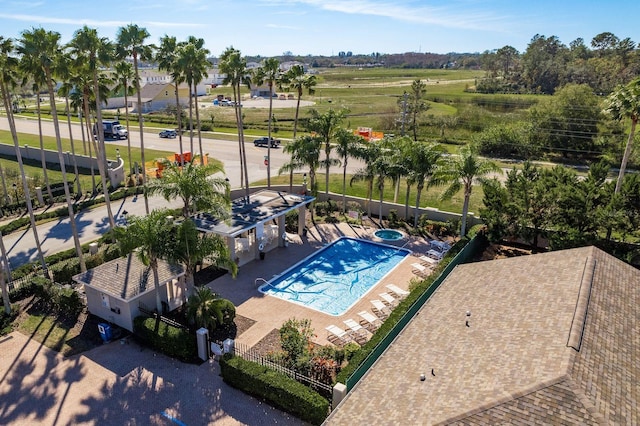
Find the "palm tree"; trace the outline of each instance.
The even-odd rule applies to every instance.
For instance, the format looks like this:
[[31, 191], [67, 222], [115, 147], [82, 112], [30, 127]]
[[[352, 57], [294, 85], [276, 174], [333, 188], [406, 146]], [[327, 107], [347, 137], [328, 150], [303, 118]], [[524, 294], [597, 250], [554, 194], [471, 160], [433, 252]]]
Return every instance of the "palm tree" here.
[[190, 121], [191, 119], [190, 129], [192, 129], [191, 108], [194, 98], [195, 100], [196, 126], [198, 133], [200, 160], [202, 165], [204, 162], [204, 155], [202, 143], [201, 127], [197, 97], [197, 86], [204, 78], [208, 76], [207, 70], [211, 64], [206, 57], [210, 54], [209, 50], [204, 48], [204, 40], [190, 36], [186, 44], [180, 49], [178, 61], [178, 68], [182, 71], [186, 81], [189, 85], [190, 111]]
[[135, 85], [131, 85], [135, 78], [134, 71], [132, 65], [128, 62], [121, 60], [115, 64], [114, 69], [116, 85], [113, 90], [115, 93], [123, 92], [125, 105], [125, 116], [127, 131], [127, 144], [129, 164], [129, 169], [130, 173], [133, 173], [132, 159], [131, 151], [130, 130], [129, 105], [129, 96], [134, 94], [135, 90]]
[[225, 321], [225, 314], [230, 317], [235, 317], [235, 308], [225, 299], [220, 298], [217, 294], [213, 293], [208, 287], [199, 287], [194, 294], [189, 297], [186, 307], [187, 314], [187, 318], [198, 327], [204, 327], [212, 331], [216, 329], [218, 324], [222, 325]]
[[316, 172], [320, 165], [320, 156], [322, 139], [317, 136], [311, 136], [307, 135], [296, 139], [291, 143], [286, 145], [283, 152], [291, 154], [291, 160], [280, 168], [279, 173], [290, 172], [305, 167], [309, 168], [310, 189], [313, 194], [317, 194]]
[[342, 200], [342, 210], [344, 215], [346, 209], [346, 178], [348, 162], [349, 157], [356, 156], [358, 147], [365, 141], [362, 137], [344, 129], [341, 128], [336, 131], [335, 137], [336, 141], [336, 150], [341, 160], [343, 171]]
[[75, 146], [71, 121], [71, 112], [70, 95], [75, 89], [70, 80], [72, 73], [72, 63], [70, 55], [66, 54], [61, 57], [59, 69], [63, 82], [58, 90], [58, 94], [65, 96], [65, 106], [67, 118], [67, 124], [71, 149], [76, 185], [77, 185], [76, 198], [82, 194], [81, 183], [79, 178], [79, 174], [75, 150]]
[[295, 65], [289, 69], [289, 70], [283, 77], [282, 84], [287, 86], [289, 90], [294, 90], [297, 94], [297, 99], [295, 116], [294, 121], [293, 137], [295, 140], [297, 133], [297, 127], [299, 114], [300, 102], [304, 89], [306, 89], [310, 95], [314, 93], [314, 88], [317, 83], [315, 75], [305, 74], [304, 68], [300, 65]]
[[120, 244], [122, 253], [131, 253], [135, 248], [135, 254], [145, 266], [151, 268], [153, 276], [156, 296], [157, 312], [162, 313], [162, 302], [159, 285], [158, 266], [158, 261], [168, 255], [172, 249], [172, 242], [170, 238], [163, 238], [163, 236], [171, 235], [173, 224], [166, 218], [171, 215], [170, 210], [166, 209], [157, 209], [143, 217], [131, 216], [127, 218], [128, 223], [128, 227], [115, 227], [114, 231], [116, 238]]
[[113, 58], [113, 45], [105, 38], [99, 38], [97, 30], [84, 27], [76, 31], [72, 40], [69, 45], [78, 63], [86, 64], [87, 68], [87, 72], [91, 72], [93, 85], [93, 93], [95, 97], [96, 113], [96, 133], [98, 138], [97, 142], [93, 139], [95, 146], [102, 186], [110, 227], [112, 230], [115, 225], [115, 221], [110, 202], [109, 188], [107, 185], [105, 165], [107, 161], [104, 146], [104, 136], [102, 122], [101, 102], [98, 72], [99, 67], [109, 64]]
[[241, 184], [245, 189], [245, 196], [248, 201], [249, 198], [249, 191], [248, 170], [246, 154], [244, 143], [243, 121], [242, 116], [240, 99], [241, 95], [240, 89], [242, 85], [250, 87], [251, 83], [250, 75], [247, 69], [246, 59], [242, 58], [239, 50], [229, 47], [223, 53], [220, 58], [219, 67], [220, 72], [226, 74], [222, 84], [229, 84], [232, 86], [234, 95], [236, 120], [238, 132], [240, 161], [241, 163]]
[[460, 150], [460, 154], [457, 156], [446, 157], [446, 162], [438, 166], [432, 177], [431, 182], [436, 185], [449, 185], [441, 196], [442, 199], [450, 199], [461, 189], [463, 189], [464, 198], [462, 214], [461, 232], [461, 236], [466, 236], [466, 223], [468, 211], [469, 201], [472, 191], [473, 184], [477, 182], [481, 183], [485, 181], [488, 175], [492, 173], [502, 173], [502, 170], [494, 163], [478, 156], [476, 147], [471, 145], [467, 145]]
[[201, 265], [205, 260], [211, 263], [217, 267], [224, 268], [230, 271], [233, 277], [236, 276], [238, 268], [235, 262], [231, 259], [229, 249], [224, 240], [219, 236], [212, 234], [201, 233], [196, 227], [194, 223], [191, 219], [187, 218], [175, 229], [175, 237], [172, 246], [173, 250], [168, 254], [168, 259], [174, 262], [183, 264], [185, 266], [186, 294], [189, 295], [194, 286], [194, 274], [197, 265]]
[[19, 49], [26, 61], [31, 64], [30, 68], [33, 74], [39, 76], [37, 80], [43, 79], [48, 91], [60, 167], [71, 229], [76, 251], [82, 272], [86, 271], [86, 267], [75, 219], [74, 205], [71, 198], [68, 183], [64, 158], [54, 90], [54, 73], [62, 55], [60, 44], [60, 34], [56, 32], [49, 32], [40, 28], [29, 31], [25, 31], [21, 40], [21, 45]]
[[409, 160], [411, 171], [411, 182], [416, 185], [417, 192], [416, 195], [416, 201], [414, 213], [414, 227], [417, 227], [418, 217], [418, 213], [420, 206], [420, 201], [422, 192], [425, 186], [434, 174], [437, 168], [438, 163], [442, 157], [443, 152], [440, 146], [436, 144], [429, 144], [413, 141], [411, 148]]
[[183, 202], [183, 216], [187, 218], [197, 211], [205, 211], [212, 212], [216, 217], [224, 218], [228, 217], [228, 210], [230, 206], [229, 191], [229, 183], [224, 178], [211, 176], [222, 172], [222, 168], [212, 163], [205, 165], [196, 165], [192, 162], [181, 166], [168, 163], [161, 179], [150, 182], [146, 187], [149, 194], [161, 194], [167, 201], [177, 198], [181, 198]]
[[273, 89], [275, 84], [278, 83], [281, 75], [280, 68], [280, 62], [275, 58], [267, 58], [262, 63], [261, 67], [257, 68], [254, 74], [253, 83], [259, 86], [267, 82], [269, 89], [268, 141], [267, 148], [267, 185], [269, 189], [271, 186], [271, 158], [270, 154], [271, 146], [271, 138], [273, 114]]
[[155, 59], [158, 64], [158, 69], [167, 71], [171, 76], [174, 87], [176, 107], [177, 126], [178, 130], [179, 150], [181, 157], [181, 165], [184, 165], [182, 129], [182, 118], [181, 105], [179, 97], [179, 85], [184, 82], [184, 77], [178, 63], [178, 45], [176, 37], [165, 35], [160, 40], [160, 45], [157, 50]]
[[[145, 41], [150, 35], [146, 28], [141, 28], [135, 24], [130, 24], [125, 27], [120, 27], [117, 33], [117, 49], [119, 57], [123, 59], [130, 56], [133, 60], [135, 79], [135, 87], [137, 94], [137, 111], [139, 126], [141, 156], [142, 168], [142, 177], [143, 185], [146, 184], [146, 170], [142, 110], [142, 105], [140, 81], [138, 66], [138, 60], [144, 60], [151, 59], [153, 51], [152, 46], [144, 45]], [[145, 209], [147, 214], [149, 213], [148, 195], [144, 192]]]
[[640, 78], [636, 78], [625, 86], [618, 87], [606, 100], [605, 112], [612, 116], [616, 120], [631, 119], [631, 128], [621, 163], [614, 193], [618, 194], [621, 188], [626, 168], [632, 149], [636, 126], [640, 117]]
[[321, 164], [325, 169], [325, 194], [328, 195], [329, 183], [329, 177], [330, 167], [339, 164], [339, 161], [331, 157], [331, 152], [333, 147], [332, 143], [336, 132], [344, 119], [348, 111], [343, 109], [336, 111], [332, 109], [322, 114], [315, 110], [310, 111], [311, 117], [308, 123], [308, 130], [317, 134], [321, 139], [324, 146], [325, 157]]
[[17, 160], [21, 176], [26, 205], [30, 220], [30, 224], [34, 237], [36, 248], [41, 265], [45, 272], [47, 268], [36, 225], [28, 182], [25, 172], [13, 114], [13, 109], [10, 103], [11, 95], [9, 87], [15, 85], [16, 81], [19, 62], [14, 56], [14, 47], [12, 39], [6, 39], [0, 36], [0, 96], [3, 100], [6, 115], [14, 145]]
[[378, 160], [383, 154], [382, 146], [378, 144], [370, 144], [372, 143], [362, 145], [356, 150], [355, 157], [365, 162], [365, 166], [354, 173], [350, 181], [351, 186], [354, 182], [363, 181], [367, 183], [367, 212], [368, 216], [371, 216], [371, 203], [373, 195], [373, 188], [374, 182], [377, 172], [376, 168]]

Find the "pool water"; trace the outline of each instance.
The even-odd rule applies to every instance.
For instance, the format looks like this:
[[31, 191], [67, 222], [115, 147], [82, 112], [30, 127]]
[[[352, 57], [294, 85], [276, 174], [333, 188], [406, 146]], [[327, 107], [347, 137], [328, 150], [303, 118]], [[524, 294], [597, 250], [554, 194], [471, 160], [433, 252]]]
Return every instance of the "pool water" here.
[[400, 240], [404, 238], [404, 235], [399, 231], [391, 229], [382, 229], [374, 232], [374, 235], [379, 238], [383, 240], [390, 241], [396, 241]]
[[260, 287], [261, 292], [335, 316], [342, 315], [403, 260], [411, 251], [378, 243], [347, 237], [342, 237], [287, 270], [283, 274]]

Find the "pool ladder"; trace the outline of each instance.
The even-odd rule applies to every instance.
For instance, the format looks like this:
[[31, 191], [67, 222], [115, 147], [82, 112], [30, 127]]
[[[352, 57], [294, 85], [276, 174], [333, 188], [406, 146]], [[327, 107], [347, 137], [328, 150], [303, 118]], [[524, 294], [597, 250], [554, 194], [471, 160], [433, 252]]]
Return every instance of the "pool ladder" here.
[[260, 287], [259, 286], [260, 281], [261, 282], [265, 284], [269, 284], [269, 283], [266, 279], [259, 277], [260, 278], [256, 278], [254, 283], [256, 288]]

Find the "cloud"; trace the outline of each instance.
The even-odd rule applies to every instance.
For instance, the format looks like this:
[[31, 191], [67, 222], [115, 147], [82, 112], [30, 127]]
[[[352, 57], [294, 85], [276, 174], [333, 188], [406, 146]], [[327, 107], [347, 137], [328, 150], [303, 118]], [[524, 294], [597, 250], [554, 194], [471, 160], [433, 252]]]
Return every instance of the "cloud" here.
[[[297, 5], [304, 5], [327, 11], [348, 14], [384, 17], [395, 20], [418, 24], [435, 25], [452, 28], [497, 31], [496, 24], [508, 22], [508, 18], [472, 9], [468, 4], [461, 4], [455, 1], [444, 7], [433, 7], [426, 5], [424, 1], [417, 4], [407, 1], [345, 0], [280, 0], [279, 5], [290, 7]], [[270, 5], [275, 5], [272, 0]]]
[[[79, 23], [92, 27], [120, 27], [128, 25], [132, 22], [130, 21], [109, 21], [92, 19], [72, 18], [61, 18], [45, 16], [21, 14], [6, 14], [0, 13], [0, 19], [5, 19], [17, 21], [22, 21], [31, 23], [36, 22], [39, 24], [57, 24], [78, 26]], [[191, 23], [169, 22], [149, 21], [140, 23], [142, 26], [163, 27], [184, 27], [191, 28], [204, 26], [204, 24]]]

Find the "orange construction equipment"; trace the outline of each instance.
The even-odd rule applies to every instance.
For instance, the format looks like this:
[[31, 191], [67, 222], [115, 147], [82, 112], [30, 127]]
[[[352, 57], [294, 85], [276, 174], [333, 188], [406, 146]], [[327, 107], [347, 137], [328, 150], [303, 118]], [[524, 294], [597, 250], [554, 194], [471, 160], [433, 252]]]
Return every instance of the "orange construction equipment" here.
[[384, 133], [382, 132], [375, 132], [371, 129], [373, 128], [364, 127], [360, 127], [353, 133], [362, 137], [367, 141], [375, 141], [380, 140], [384, 138]]
[[174, 156], [174, 160], [176, 163], [181, 165], [183, 162], [186, 163], [190, 163], [192, 160], [192, 156], [190, 151], [186, 151], [182, 153], [182, 157], [180, 153], [175, 153]]

